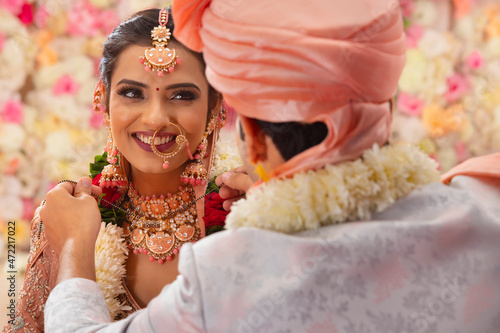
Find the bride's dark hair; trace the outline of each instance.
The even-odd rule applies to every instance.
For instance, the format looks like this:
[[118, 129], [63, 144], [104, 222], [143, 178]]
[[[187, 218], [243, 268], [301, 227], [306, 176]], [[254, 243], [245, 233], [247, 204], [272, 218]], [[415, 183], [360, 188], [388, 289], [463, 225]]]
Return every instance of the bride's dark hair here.
[[[158, 20], [160, 9], [150, 9], [138, 12], [129, 19], [117, 26], [107, 39], [103, 45], [103, 52], [99, 67], [101, 78], [106, 90], [106, 109], [109, 110], [109, 94], [112, 74], [115, 68], [119, 55], [128, 47], [132, 45], [138, 45], [146, 47], [152, 47], [151, 30], [159, 24]], [[180, 43], [172, 36], [168, 44], [175, 43], [176, 48], [181, 47], [188, 51], [198, 59], [203, 73], [205, 70], [205, 63], [201, 53], [194, 52], [188, 49]], [[221, 99], [221, 95], [209, 85], [209, 102], [208, 109], [212, 110]], [[169, 18], [166, 26], [173, 34], [174, 26], [170, 8], [168, 8]]]

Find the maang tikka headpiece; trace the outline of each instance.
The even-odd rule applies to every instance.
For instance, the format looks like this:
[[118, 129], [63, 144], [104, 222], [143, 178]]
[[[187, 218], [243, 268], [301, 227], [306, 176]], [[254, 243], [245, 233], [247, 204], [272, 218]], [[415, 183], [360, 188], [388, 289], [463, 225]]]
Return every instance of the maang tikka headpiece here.
[[166, 26], [168, 19], [168, 12], [164, 7], [159, 14], [159, 25], [152, 30], [151, 33], [154, 48], [146, 49], [145, 51], [145, 55], [139, 58], [140, 62], [145, 65], [145, 70], [148, 71], [152, 70], [157, 72], [158, 76], [162, 76], [164, 71], [173, 72], [175, 65], [181, 63], [181, 59], [176, 54], [176, 50], [167, 48], [168, 41], [170, 40], [171, 34], [170, 30]]

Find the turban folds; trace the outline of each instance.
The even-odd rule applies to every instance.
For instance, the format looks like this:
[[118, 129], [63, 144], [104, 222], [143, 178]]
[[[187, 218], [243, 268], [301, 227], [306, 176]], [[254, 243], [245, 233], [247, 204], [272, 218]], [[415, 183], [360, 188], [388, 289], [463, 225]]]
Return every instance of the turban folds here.
[[203, 53], [207, 65], [206, 74], [211, 85], [222, 93], [226, 101], [241, 116], [272, 122], [325, 122], [329, 133], [322, 143], [295, 156], [273, 172], [274, 176], [288, 175], [299, 171], [319, 168], [325, 165], [355, 159], [375, 143], [382, 145], [387, 141], [390, 134], [391, 115], [389, 101], [395, 93], [398, 80], [404, 65], [405, 43], [402, 20], [398, 0], [320, 0], [313, 1], [294, 0], [173, 0], [172, 10], [176, 28], [174, 34], [177, 39], [191, 49]]

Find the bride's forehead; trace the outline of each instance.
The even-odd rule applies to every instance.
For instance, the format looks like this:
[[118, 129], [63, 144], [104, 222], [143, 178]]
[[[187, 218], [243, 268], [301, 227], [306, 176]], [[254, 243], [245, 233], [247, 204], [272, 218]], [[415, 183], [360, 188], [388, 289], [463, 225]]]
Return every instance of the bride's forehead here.
[[202, 62], [192, 53], [183, 47], [171, 43], [169, 46], [175, 49], [178, 56], [183, 62], [176, 66], [172, 73], [165, 72], [159, 78], [156, 71], [146, 71], [145, 66], [141, 63], [140, 58], [150, 48], [140, 45], [131, 45], [122, 51], [117, 60], [112, 76], [112, 81], [120, 77], [133, 77], [138, 80], [159, 82], [169, 82], [173, 80], [186, 80], [195, 82], [201, 86], [208, 86], [206, 79]]

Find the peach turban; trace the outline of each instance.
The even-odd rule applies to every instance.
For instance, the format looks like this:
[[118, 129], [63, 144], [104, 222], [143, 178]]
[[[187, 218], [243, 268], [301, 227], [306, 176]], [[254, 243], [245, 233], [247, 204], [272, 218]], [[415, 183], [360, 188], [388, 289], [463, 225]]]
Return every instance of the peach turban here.
[[441, 179], [443, 183], [447, 184], [450, 183], [453, 178], [460, 175], [472, 177], [490, 178], [495, 179], [500, 179], [500, 153], [496, 153], [494, 154], [472, 158], [455, 167], [446, 173], [442, 175]]
[[391, 123], [390, 100], [395, 93], [399, 77], [404, 65], [405, 43], [402, 20], [398, 0], [318, 0], [314, 1], [294, 0], [173, 0], [172, 10], [175, 24], [175, 37], [186, 46], [205, 55], [207, 80], [219, 91], [240, 116], [272, 122], [324, 122], [330, 132], [322, 143], [297, 155], [273, 171], [272, 176], [286, 176], [302, 170], [316, 169], [325, 165], [355, 159], [375, 143], [383, 144], [389, 139]]

